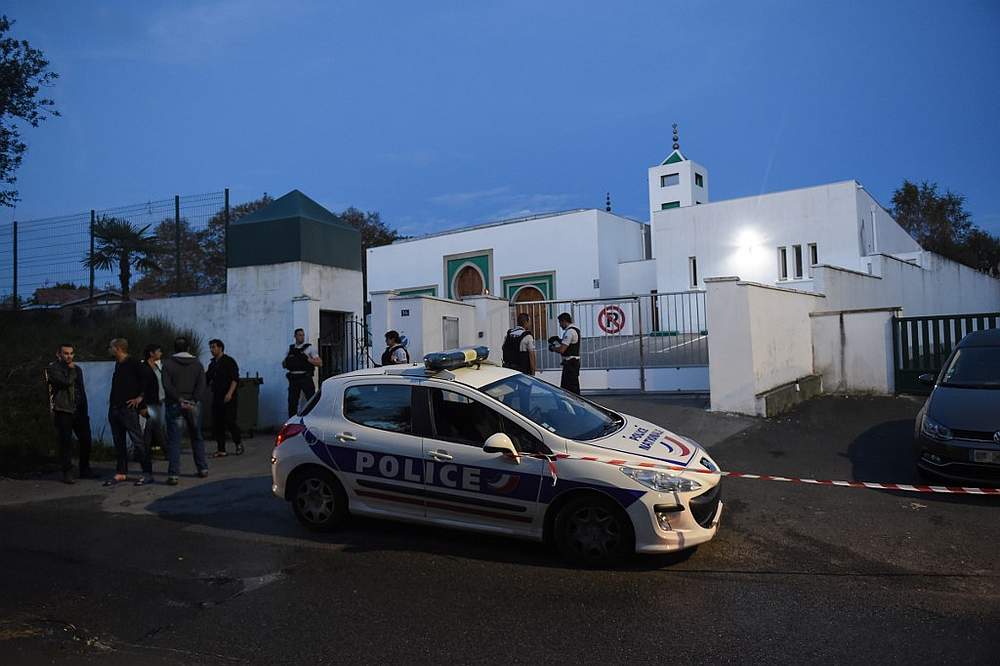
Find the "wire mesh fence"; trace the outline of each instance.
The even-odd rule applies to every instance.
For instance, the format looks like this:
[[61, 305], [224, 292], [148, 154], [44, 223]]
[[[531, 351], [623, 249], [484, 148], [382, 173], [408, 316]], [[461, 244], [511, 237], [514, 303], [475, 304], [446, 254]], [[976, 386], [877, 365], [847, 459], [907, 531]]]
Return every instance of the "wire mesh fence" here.
[[221, 192], [184, 196], [57, 217], [15, 221], [0, 225], [0, 307], [8, 309], [56, 308], [78, 303], [109, 302], [183, 294], [225, 292], [226, 266], [226, 237], [230, 216], [228, 189]]

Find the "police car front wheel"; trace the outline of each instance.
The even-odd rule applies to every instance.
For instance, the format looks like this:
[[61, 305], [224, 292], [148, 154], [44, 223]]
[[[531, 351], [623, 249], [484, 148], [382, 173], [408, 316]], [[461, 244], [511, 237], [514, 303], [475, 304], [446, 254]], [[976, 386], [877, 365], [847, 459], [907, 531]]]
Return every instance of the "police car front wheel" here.
[[630, 520], [623, 510], [610, 499], [588, 495], [570, 501], [559, 510], [554, 523], [554, 540], [557, 548], [563, 557], [575, 563], [587, 565], [599, 565], [618, 561], [634, 552], [634, 534]]
[[347, 500], [343, 488], [334, 476], [327, 471], [316, 468], [312, 468], [295, 475], [292, 485], [291, 500], [293, 511], [301, 523], [310, 529], [322, 531], [333, 529], [343, 522], [347, 515]]

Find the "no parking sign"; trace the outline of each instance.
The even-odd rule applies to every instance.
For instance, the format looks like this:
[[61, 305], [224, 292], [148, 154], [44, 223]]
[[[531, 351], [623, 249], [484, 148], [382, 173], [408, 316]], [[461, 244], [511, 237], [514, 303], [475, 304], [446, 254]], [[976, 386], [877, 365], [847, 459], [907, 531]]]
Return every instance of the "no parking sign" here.
[[625, 325], [625, 314], [622, 308], [617, 305], [606, 305], [599, 313], [597, 319], [597, 324], [602, 331], [608, 334], [616, 334], [621, 332]]

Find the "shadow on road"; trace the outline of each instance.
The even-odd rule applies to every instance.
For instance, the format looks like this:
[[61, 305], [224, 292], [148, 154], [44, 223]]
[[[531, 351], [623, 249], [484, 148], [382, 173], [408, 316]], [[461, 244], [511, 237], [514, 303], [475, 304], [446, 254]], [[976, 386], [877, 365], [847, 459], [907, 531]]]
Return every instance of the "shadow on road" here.
[[[552, 549], [541, 543], [437, 527], [353, 516], [343, 528], [330, 533], [312, 532], [299, 524], [287, 503], [272, 496], [270, 475], [220, 480], [184, 489], [150, 503], [145, 509], [163, 519], [213, 528], [237, 531], [263, 537], [277, 537], [333, 546], [349, 554], [382, 551], [415, 551], [448, 557], [466, 558], [491, 562], [524, 564], [548, 568], [569, 568]], [[613, 568], [617, 570], [645, 571], [657, 569], [686, 561], [697, 549], [689, 549], [678, 554], [636, 557]]]
[[[946, 480], [928, 480], [918, 475], [913, 450], [913, 419], [887, 421], [873, 426], [856, 437], [848, 447], [847, 455], [852, 463], [852, 480], [919, 485], [960, 485]], [[974, 505], [998, 505], [997, 497], [986, 496], [921, 493], [921, 501]], [[882, 492], [905, 497], [917, 497], [911, 492], [886, 490]]]

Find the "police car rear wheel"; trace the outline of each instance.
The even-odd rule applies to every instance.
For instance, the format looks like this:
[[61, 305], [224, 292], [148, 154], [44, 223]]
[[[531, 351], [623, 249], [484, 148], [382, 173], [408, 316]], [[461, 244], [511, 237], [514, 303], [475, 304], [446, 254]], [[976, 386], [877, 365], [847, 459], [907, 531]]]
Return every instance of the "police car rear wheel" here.
[[610, 500], [599, 497], [582, 497], [568, 503], [559, 511], [554, 524], [555, 543], [562, 556], [575, 563], [596, 565], [610, 563], [621, 559], [633, 551], [634, 538], [631, 523], [624, 511]]
[[347, 514], [347, 502], [343, 489], [334, 476], [324, 471], [317, 470], [304, 473], [297, 478], [293, 487], [292, 504], [295, 515], [303, 525], [314, 530], [330, 530], [342, 523]]

